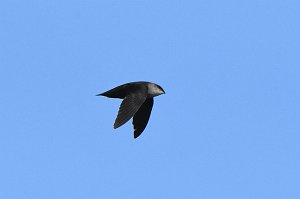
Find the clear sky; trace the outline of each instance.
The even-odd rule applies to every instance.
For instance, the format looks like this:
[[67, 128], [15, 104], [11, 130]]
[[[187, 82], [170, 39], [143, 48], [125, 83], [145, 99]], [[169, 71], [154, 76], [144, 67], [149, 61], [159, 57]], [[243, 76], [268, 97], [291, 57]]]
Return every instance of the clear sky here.
[[[132, 199], [136, 198], [157, 199], [176, 198], [207, 199], [300, 199], [300, 0], [256, 0], [243, 1], [237, 0], [161, 1], [147, 0], [113, 1], [89, 0], [85, 1], [67, 0], [40, 1], [2, 0], [0, 4], [0, 157], [0, 199]], [[147, 127], [140, 137], [134, 141], [131, 121], [115, 130], [113, 125], [121, 100], [94, 96], [97, 94], [124, 83], [141, 80], [154, 82], [165, 88], [166, 94], [155, 98], [151, 117]]]

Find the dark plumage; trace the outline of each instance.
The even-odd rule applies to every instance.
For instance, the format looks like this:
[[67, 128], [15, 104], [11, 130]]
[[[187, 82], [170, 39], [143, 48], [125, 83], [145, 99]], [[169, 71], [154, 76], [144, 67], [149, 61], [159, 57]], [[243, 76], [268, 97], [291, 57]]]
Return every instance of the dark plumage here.
[[103, 93], [96, 95], [99, 96], [105, 96], [111, 98], [119, 98], [123, 100], [120, 106], [118, 114], [114, 124], [115, 129], [121, 126], [133, 117], [134, 134], [134, 138], [136, 138], [143, 132], [146, 127], [150, 117], [151, 112], [153, 105], [153, 97], [166, 93], [159, 85], [149, 82], [140, 82], [133, 82], [124, 84], [116, 87]]

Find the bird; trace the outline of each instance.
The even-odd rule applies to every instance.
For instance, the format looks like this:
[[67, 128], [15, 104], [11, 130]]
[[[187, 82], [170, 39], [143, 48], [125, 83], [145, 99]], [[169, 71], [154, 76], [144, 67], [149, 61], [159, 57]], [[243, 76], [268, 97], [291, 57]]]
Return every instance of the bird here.
[[133, 118], [132, 122], [134, 130], [134, 139], [138, 138], [142, 133], [146, 127], [149, 120], [153, 105], [154, 101], [153, 98], [160, 95], [165, 94], [165, 92], [163, 88], [157, 84], [145, 81], [139, 81], [135, 82], [131, 82], [123, 84], [107, 91], [96, 95], [97, 96], [104, 96], [110, 98], [118, 98], [123, 99], [121, 104], [116, 118], [114, 124], [114, 129], [118, 128], [127, 122], [132, 118]]

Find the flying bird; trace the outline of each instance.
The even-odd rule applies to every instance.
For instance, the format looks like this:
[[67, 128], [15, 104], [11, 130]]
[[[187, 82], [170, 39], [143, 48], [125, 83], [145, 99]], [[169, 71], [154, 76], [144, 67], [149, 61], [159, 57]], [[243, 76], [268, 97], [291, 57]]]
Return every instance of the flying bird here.
[[121, 85], [114, 88], [103, 93], [96, 95], [99, 96], [105, 96], [111, 98], [118, 98], [123, 99], [119, 109], [117, 117], [114, 123], [114, 129], [115, 129], [123, 125], [133, 117], [133, 121], [132, 121], [134, 129], [134, 138], [139, 137], [146, 127], [150, 117], [151, 112], [153, 105], [153, 97], [163, 94], [166, 94], [162, 87], [154, 83], [142, 81], [137, 82], [132, 82]]

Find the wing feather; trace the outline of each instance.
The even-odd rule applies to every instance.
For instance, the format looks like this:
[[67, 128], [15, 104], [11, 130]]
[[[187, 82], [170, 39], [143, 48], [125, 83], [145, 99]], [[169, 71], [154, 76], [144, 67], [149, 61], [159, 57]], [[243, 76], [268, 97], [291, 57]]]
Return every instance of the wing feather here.
[[153, 105], [154, 101], [153, 102], [153, 98], [148, 98], [139, 109], [135, 114], [133, 118], [134, 134], [134, 138], [136, 138], [143, 132], [146, 127], [149, 120]]
[[147, 91], [144, 87], [142, 90], [142, 88], [137, 92], [133, 92], [127, 95], [122, 102], [119, 109], [117, 117], [115, 121], [114, 126], [115, 129], [121, 126], [131, 119], [143, 104], [145, 101], [147, 97]]

